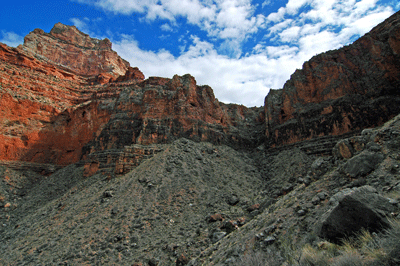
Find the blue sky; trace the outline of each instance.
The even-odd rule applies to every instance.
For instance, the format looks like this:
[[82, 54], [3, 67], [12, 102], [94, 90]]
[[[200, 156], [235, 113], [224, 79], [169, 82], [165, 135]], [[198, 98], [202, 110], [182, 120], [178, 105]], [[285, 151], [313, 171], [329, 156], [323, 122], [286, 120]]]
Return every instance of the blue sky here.
[[75, 26], [92, 37], [111, 40], [115, 51], [132, 65], [140, 68], [146, 77], [159, 76], [171, 78], [175, 74], [181, 75], [189, 73], [195, 77], [199, 85], [211, 85], [216, 96], [222, 102], [243, 104], [247, 106], [261, 106], [270, 88], [279, 89], [294, 71], [313, 56], [325, 51], [339, 48], [354, 41], [395, 12], [400, 10], [399, 0], [257, 0], [138, 0], [134, 1], [120, 0], [55, 0], [50, 1], [7, 1], [3, 3], [0, 12], [0, 41], [11, 46], [16, 46], [23, 43], [23, 37], [36, 28], [40, 28], [47, 32], [58, 22]]

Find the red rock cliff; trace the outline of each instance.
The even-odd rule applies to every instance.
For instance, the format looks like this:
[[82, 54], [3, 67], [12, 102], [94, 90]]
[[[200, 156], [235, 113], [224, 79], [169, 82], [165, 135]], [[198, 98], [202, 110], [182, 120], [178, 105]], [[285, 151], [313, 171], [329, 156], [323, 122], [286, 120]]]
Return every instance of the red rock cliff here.
[[117, 53], [111, 49], [112, 45], [108, 39], [100, 40], [92, 38], [81, 32], [74, 26], [68, 26], [58, 23], [52, 29], [49, 34], [40, 29], [36, 29], [25, 37], [24, 42], [21, 48], [37, 58], [58, 66], [67, 68], [77, 74], [84, 75], [98, 75], [102, 73], [109, 73], [115, 76], [124, 75], [129, 66], [128, 62], [119, 57]]
[[[26, 37], [24, 45], [14, 48], [0, 44], [0, 160], [19, 160], [28, 162], [66, 165], [83, 159], [85, 164], [105, 168], [117, 169], [116, 163], [121, 160], [120, 154], [129, 150], [138, 150], [138, 148], [126, 149], [129, 145], [145, 145], [170, 142], [181, 137], [226, 144], [241, 148], [249, 148], [259, 144], [262, 137], [264, 118], [262, 109], [219, 103], [210, 87], [197, 85], [195, 79], [189, 75], [175, 77], [171, 79], [152, 77], [146, 80], [142, 72], [137, 68], [132, 68], [111, 49], [111, 43], [107, 40], [100, 41], [92, 38], [74, 28], [57, 23], [48, 35], [41, 30], [35, 30]], [[95, 172], [96, 168], [91, 167], [91, 173]]]
[[[110, 112], [97, 108], [100, 101], [117, 96], [122, 89], [117, 86], [112, 88], [108, 85], [102, 85], [98, 83], [110, 82], [118, 77], [118, 73], [122, 73], [123, 82], [128, 83], [140, 82], [145, 78], [138, 68], [132, 68], [111, 49], [111, 43], [107, 40], [100, 41], [89, 37], [75, 28], [57, 24], [49, 35], [38, 29], [28, 35], [23, 46], [12, 48], [0, 43], [0, 160], [19, 160], [38, 163], [50, 163], [64, 165], [76, 162], [80, 159], [82, 147], [94, 138], [97, 131], [110, 119]], [[79, 52], [80, 60], [76, 60], [75, 52]], [[99, 60], [90, 62], [94, 56]], [[105, 70], [110, 71], [101, 74]]]
[[369, 33], [362, 37], [354, 43], [341, 49], [321, 54], [304, 63], [303, 68], [294, 73], [281, 90], [272, 90], [265, 99], [266, 129], [267, 146], [277, 146], [325, 135], [338, 135], [362, 129], [379, 125], [400, 112], [400, 13], [398, 12], [376, 27]]

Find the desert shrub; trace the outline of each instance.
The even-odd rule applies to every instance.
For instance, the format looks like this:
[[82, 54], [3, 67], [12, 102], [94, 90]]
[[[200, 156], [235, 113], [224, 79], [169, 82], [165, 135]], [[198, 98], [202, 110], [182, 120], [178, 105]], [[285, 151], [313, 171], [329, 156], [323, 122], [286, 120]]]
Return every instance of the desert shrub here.
[[330, 265], [329, 262], [329, 256], [326, 251], [319, 250], [309, 245], [306, 245], [302, 250], [302, 252], [301, 257], [299, 262], [300, 266], [325, 266]]
[[385, 254], [375, 259], [382, 265], [400, 265], [400, 220], [390, 220], [391, 227], [386, 230], [383, 236], [380, 241], [383, 250]]
[[235, 266], [277, 266], [282, 264], [281, 256], [277, 253], [270, 253], [268, 254], [264, 252], [260, 251], [251, 251], [242, 256], [242, 257], [238, 258], [234, 265]]
[[357, 251], [359, 250], [347, 250], [341, 255], [335, 258], [332, 264], [330, 265], [335, 266], [364, 266], [365, 264], [363, 258], [359, 252]]

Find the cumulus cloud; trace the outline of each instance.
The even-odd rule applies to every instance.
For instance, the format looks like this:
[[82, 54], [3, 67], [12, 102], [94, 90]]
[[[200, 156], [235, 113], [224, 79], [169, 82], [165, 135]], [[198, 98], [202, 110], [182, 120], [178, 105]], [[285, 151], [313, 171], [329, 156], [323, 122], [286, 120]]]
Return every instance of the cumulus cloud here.
[[83, 31], [87, 31], [88, 27], [87, 29], [87, 23], [84, 21], [88, 21], [88, 18], [85, 18], [84, 20], [77, 18], [71, 18], [70, 20], [73, 24], [75, 26], [78, 28]]
[[270, 0], [265, 0], [262, 4], [262, 8], [266, 7], [267, 6], [271, 5], [272, 1]]
[[[155, 13], [160, 18], [173, 21], [176, 16], [185, 16], [191, 24], [195, 24], [207, 31], [209, 35], [221, 40], [218, 44], [211, 39], [202, 40], [196, 36], [192, 36], [192, 45], [186, 44], [177, 57], [165, 49], [154, 52], [142, 50], [133, 36], [127, 36], [113, 45], [114, 49], [123, 57], [142, 70], [145, 75], [171, 77], [175, 74], [182, 75], [188, 73], [192, 74], [200, 84], [211, 85], [219, 101], [243, 104], [247, 106], [261, 106], [270, 88], [282, 88], [284, 83], [297, 68], [301, 68], [302, 64], [316, 54], [343, 46], [352, 41], [354, 36], [361, 36], [394, 12], [391, 7], [377, 4], [379, 0], [350, 0], [346, 1], [332, 0], [289, 0], [287, 4], [268, 16], [254, 13], [254, 6], [247, 0], [208, 1], [188, 0], [180, 1], [180, 4], [172, 6], [175, 0], [160, 2], [159, 9], [152, 11], [151, 19], [155, 19]], [[252, 34], [261, 31], [264, 35], [264, 39], [258, 42], [249, 50], [243, 53], [243, 41], [251, 38]], [[119, 2], [115, 0], [101, 0], [110, 4]], [[264, 8], [272, 2], [264, 1], [262, 5]], [[114, 11], [118, 10], [115, 5]]]
[[378, 0], [362, 0], [358, 1], [354, 0], [345, 1], [335, 0], [289, 0], [285, 7], [281, 7], [277, 12], [270, 14], [267, 18], [269, 24], [268, 31], [268, 37], [278, 45], [286, 44], [299, 47], [299, 53], [307, 60], [307, 56], [311, 56], [332, 49], [336, 49], [353, 41], [354, 36], [361, 36], [388, 17], [394, 12], [391, 6], [378, 5]]
[[160, 26], [160, 27], [163, 31], [167, 31], [172, 32], [173, 30], [173, 28], [168, 24], [166, 23]]
[[1, 37], [0, 42], [3, 43], [7, 44], [8, 46], [15, 47], [23, 43], [24, 39], [25, 38], [13, 32], [11, 32], [1, 31]]
[[220, 0], [216, 1], [206, 0], [148, 0], [136, 1], [114, 0], [79, 0], [79, 2], [93, 4], [105, 10], [117, 13], [128, 15], [134, 13], [143, 14], [147, 20], [152, 21], [159, 19], [167, 20], [174, 23], [178, 17], [185, 17], [189, 24], [196, 25], [209, 34], [209, 35], [225, 39], [230, 38], [245, 39], [248, 34], [256, 32], [260, 26], [265, 23], [265, 17], [261, 14], [254, 16], [255, 7], [251, 4], [251, 0]]
[[220, 54], [213, 44], [206, 41], [202, 41], [196, 36], [191, 36], [193, 44], [184, 52], [180, 56], [175, 57], [169, 52], [165, 50], [161, 50], [157, 52], [145, 51], [139, 48], [138, 43], [133, 36], [124, 36], [123, 40], [113, 43], [113, 49], [117, 51], [119, 55], [128, 60], [132, 65], [137, 66], [146, 74], [161, 76], [171, 78], [174, 74], [183, 75], [189, 73], [194, 76], [200, 85], [210, 85], [213, 89], [216, 96], [221, 102], [243, 104], [247, 106], [262, 106], [264, 98], [267, 94], [270, 88], [279, 88], [296, 68], [301, 66], [302, 61], [297, 58], [297, 48], [287, 46], [283, 47], [265, 47], [257, 53], [238, 58], [233, 58]]

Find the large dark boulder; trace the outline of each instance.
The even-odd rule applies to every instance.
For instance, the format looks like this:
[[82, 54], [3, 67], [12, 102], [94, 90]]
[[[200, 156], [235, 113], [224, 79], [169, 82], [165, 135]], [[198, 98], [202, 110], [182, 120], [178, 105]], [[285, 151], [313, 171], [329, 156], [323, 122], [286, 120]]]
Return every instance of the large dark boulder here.
[[356, 178], [364, 176], [376, 169], [377, 165], [383, 161], [384, 157], [385, 156], [381, 153], [368, 151], [365, 151], [361, 153], [348, 160], [343, 167], [343, 172], [352, 178]]
[[333, 207], [322, 217], [318, 230], [318, 235], [327, 240], [334, 243], [340, 243], [343, 238], [354, 236], [357, 233], [364, 229], [372, 232], [376, 232], [389, 227], [389, 223], [387, 219], [387, 215], [394, 211], [394, 207], [387, 198], [380, 196], [374, 188], [369, 186], [364, 186], [356, 189], [346, 189], [343, 191], [336, 194], [331, 198], [330, 203]]

